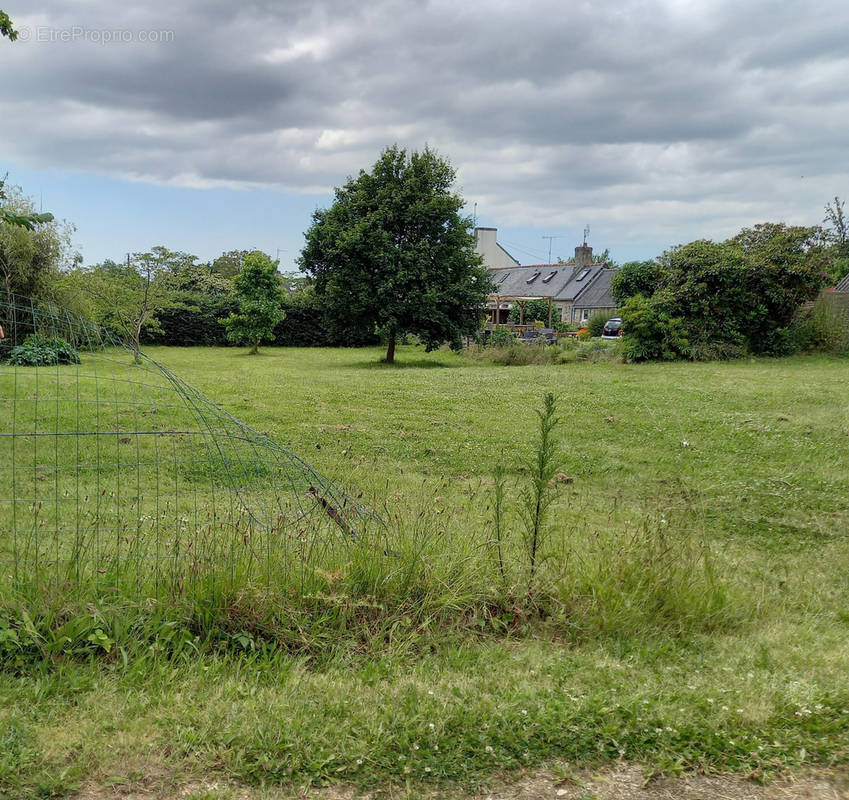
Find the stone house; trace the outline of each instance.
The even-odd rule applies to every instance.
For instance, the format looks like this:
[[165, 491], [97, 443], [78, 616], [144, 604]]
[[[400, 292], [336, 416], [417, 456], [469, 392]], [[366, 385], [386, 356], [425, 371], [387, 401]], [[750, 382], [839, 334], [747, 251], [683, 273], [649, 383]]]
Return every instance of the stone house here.
[[591, 247], [585, 243], [576, 248], [574, 261], [566, 264], [540, 264], [525, 266], [514, 264], [494, 266], [492, 262], [486, 262], [496, 286], [495, 291], [489, 296], [487, 305], [489, 322], [501, 325], [506, 322], [511, 309], [517, 304], [522, 308], [526, 301], [540, 299], [547, 302], [551, 311], [551, 322], [560, 321], [580, 324], [596, 311], [603, 310], [613, 316], [616, 306], [610, 294], [610, 280], [615, 271], [602, 262], [594, 262]]

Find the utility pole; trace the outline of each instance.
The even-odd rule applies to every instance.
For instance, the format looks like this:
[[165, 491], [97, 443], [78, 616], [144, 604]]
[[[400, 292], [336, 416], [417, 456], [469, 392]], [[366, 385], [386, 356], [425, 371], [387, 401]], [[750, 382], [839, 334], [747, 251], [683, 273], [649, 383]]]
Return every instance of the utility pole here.
[[548, 263], [551, 264], [552, 248], [553, 240], [565, 237], [562, 234], [557, 236], [542, 236], [543, 239], [549, 239]]

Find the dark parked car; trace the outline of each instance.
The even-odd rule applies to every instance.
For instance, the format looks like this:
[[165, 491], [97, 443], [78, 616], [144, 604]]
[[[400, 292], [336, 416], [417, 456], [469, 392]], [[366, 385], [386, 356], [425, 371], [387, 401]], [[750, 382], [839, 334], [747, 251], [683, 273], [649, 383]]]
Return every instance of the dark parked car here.
[[602, 338], [607, 339], [614, 339], [622, 336], [622, 322], [621, 318], [612, 318], [605, 323], [603, 330]]

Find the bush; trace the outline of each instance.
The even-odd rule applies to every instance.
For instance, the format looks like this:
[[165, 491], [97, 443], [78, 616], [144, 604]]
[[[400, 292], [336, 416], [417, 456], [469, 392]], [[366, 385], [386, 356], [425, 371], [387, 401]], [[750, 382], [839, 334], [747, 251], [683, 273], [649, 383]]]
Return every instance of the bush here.
[[665, 308], [662, 295], [655, 294], [651, 299], [636, 295], [627, 301], [621, 310], [623, 341], [622, 349], [625, 360], [634, 362], [654, 359], [671, 360], [690, 355], [691, 349], [682, 318], [672, 316]]
[[9, 363], [18, 366], [48, 366], [60, 364], [80, 364], [80, 359], [77, 349], [60, 337], [49, 337], [36, 334], [28, 335], [23, 343], [13, 348], [9, 358]]
[[590, 332], [591, 337], [600, 337], [603, 333], [604, 326], [611, 317], [608, 311], [597, 311], [590, 316], [586, 324]]
[[493, 347], [510, 347], [516, 343], [516, 338], [512, 331], [506, 328], [499, 328], [494, 329], [490, 335], [488, 342], [489, 345]]

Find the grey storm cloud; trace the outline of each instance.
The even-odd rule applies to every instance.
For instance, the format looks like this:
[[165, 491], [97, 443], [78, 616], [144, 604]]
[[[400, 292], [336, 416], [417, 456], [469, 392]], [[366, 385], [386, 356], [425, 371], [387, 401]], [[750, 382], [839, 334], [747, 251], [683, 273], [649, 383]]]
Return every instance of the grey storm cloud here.
[[500, 224], [572, 224], [589, 216], [618, 225], [624, 236], [685, 225], [707, 234], [768, 218], [810, 222], [833, 194], [846, 194], [849, 168], [845, 144], [849, 122], [849, 6], [842, 0], [825, 0], [816, 4], [695, 0], [627, 0], [605, 4], [550, 2], [377, 2], [127, 2], [46, 0], [35, 10], [7, 2], [5, 7], [26, 37], [0, 48], [0, 68], [14, 79], [1, 82], [0, 147], [8, 159], [33, 166], [69, 168], [177, 186], [268, 186], [296, 192], [325, 192], [374, 160], [382, 147], [395, 141], [416, 148], [428, 143], [453, 160], [465, 195]]

